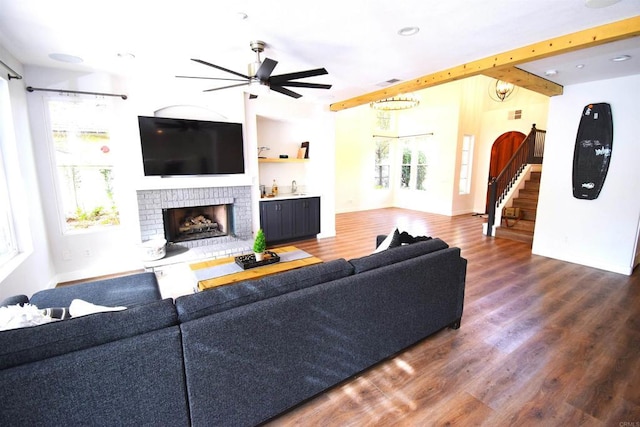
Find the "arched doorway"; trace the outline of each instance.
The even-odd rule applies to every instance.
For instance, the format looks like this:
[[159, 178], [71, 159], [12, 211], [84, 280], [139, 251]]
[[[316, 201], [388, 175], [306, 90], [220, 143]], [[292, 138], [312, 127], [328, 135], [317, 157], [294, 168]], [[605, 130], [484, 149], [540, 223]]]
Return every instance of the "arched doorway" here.
[[[498, 176], [522, 142], [526, 139], [526, 135], [517, 131], [511, 131], [501, 134], [494, 142], [491, 151], [489, 176], [488, 177], [488, 183], [490, 183], [492, 179]], [[487, 189], [485, 213], [486, 212], [489, 204], [489, 187]]]

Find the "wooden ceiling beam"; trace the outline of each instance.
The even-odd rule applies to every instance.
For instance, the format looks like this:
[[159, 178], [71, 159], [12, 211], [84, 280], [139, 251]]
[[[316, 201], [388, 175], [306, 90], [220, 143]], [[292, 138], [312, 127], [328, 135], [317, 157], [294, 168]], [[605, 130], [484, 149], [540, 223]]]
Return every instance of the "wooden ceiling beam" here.
[[511, 83], [517, 86], [548, 96], [555, 96], [563, 94], [563, 87], [560, 85], [526, 71], [513, 66], [508, 66], [506, 67], [497, 67], [485, 70], [482, 74], [495, 79]]
[[521, 86], [530, 89], [550, 96], [562, 94], [562, 87], [546, 80], [514, 67], [520, 64], [624, 39], [640, 36], [640, 15], [631, 18], [550, 39], [481, 59], [420, 77], [359, 96], [331, 104], [330, 111], [339, 111], [405, 93], [412, 92], [465, 78], [483, 74], [488, 76], [503, 75], [506, 81], [510, 79], [520, 79], [523, 84], [531, 84], [531, 87]]

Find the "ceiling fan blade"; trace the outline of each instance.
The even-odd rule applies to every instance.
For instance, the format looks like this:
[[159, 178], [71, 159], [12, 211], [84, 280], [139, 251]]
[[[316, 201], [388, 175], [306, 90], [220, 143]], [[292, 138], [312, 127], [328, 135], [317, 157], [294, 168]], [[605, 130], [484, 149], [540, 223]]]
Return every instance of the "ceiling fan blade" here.
[[304, 82], [299, 82], [287, 81], [285, 82], [277, 84], [280, 86], [295, 87], [307, 88], [322, 89], [329, 89], [333, 86], [329, 84], [308, 83]]
[[233, 81], [246, 81], [243, 79], [231, 79], [219, 78], [209, 77], [191, 76], [187, 76], [177, 75], [176, 78], [180, 78], [197, 79], [205, 79], [214, 80]]
[[193, 61], [224, 71], [235, 75], [241, 77], [248, 79], [250, 79], [250, 77], [245, 75], [228, 69], [199, 59], [193, 59], [192, 57], [192, 61]]
[[271, 84], [270, 89], [280, 93], [297, 99], [298, 98], [302, 97], [302, 95], [287, 89], [281, 86]]
[[278, 84], [282, 83], [286, 81], [299, 79], [307, 77], [311, 77], [316, 76], [328, 74], [327, 70], [323, 68], [318, 68], [320, 69], [316, 69], [304, 71], [285, 74], [278, 75], [270, 77], [270, 82]]
[[256, 77], [261, 81], [266, 81], [270, 76], [278, 62], [269, 58], [265, 58], [256, 73]]
[[215, 88], [204, 90], [202, 91], [204, 92], [208, 92], [220, 90], [230, 88], [248, 85], [249, 83], [250, 82], [246, 82], [244, 83], [243, 83], [231, 85]]

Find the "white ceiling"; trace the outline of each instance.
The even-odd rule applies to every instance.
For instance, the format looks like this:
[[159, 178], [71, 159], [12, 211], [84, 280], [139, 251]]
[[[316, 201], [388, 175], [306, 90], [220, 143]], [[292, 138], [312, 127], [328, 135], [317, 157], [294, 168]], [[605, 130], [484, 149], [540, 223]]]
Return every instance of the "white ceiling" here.
[[[231, 0], [100, 0], [0, 0], [0, 43], [23, 64], [86, 71], [97, 71], [144, 76], [189, 90], [207, 89], [220, 84], [214, 81], [175, 79], [175, 75], [235, 77], [189, 60], [197, 58], [243, 73], [255, 56], [248, 46], [252, 39], [264, 40], [268, 45], [262, 55], [280, 62], [272, 75], [323, 67], [329, 71], [329, 75], [306, 79], [312, 82], [333, 84], [332, 90], [296, 89], [306, 97], [332, 103], [377, 90], [389, 79], [408, 80], [543, 40], [640, 15], [640, 0], [623, 0], [606, 8], [587, 8], [584, 0], [394, 0], [326, 0], [322, 2]], [[546, 78], [562, 85], [640, 73], [640, 40], [634, 38], [619, 42], [525, 64], [520, 67], [541, 77], [549, 69], [559, 70], [557, 75]], [[50, 53], [62, 53], [83, 58], [83, 63], [71, 64], [49, 59]], [[421, 30], [414, 36], [404, 37], [397, 34], [399, 28], [417, 25]], [[620, 54], [632, 55], [631, 60], [618, 64], [609, 59]], [[118, 57], [119, 53], [132, 53], [136, 59], [128, 60]], [[248, 17], [241, 20], [239, 12]]]

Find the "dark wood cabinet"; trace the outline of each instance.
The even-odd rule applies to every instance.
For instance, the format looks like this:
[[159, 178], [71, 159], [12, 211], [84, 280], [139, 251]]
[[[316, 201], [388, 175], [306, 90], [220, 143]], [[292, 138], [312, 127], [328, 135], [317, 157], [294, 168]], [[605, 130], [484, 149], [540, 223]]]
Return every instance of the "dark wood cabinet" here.
[[260, 202], [260, 223], [265, 235], [267, 243], [286, 241], [290, 241], [302, 238], [314, 236], [320, 232], [320, 197], [308, 197], [310, 198], [289, 199]]
[[298, 237], [304, 237], [318, 234], [320, 231], [320, 197], [313, 197], [293, 200], [294, 235]]

